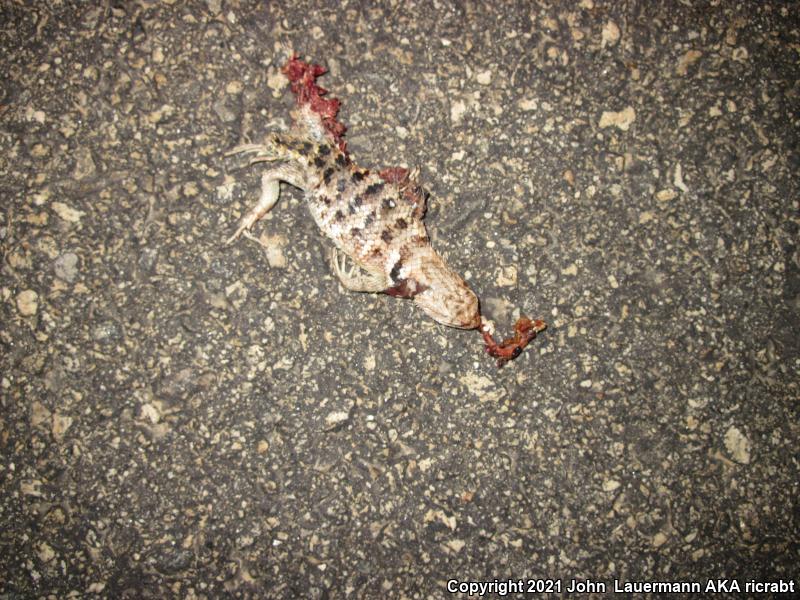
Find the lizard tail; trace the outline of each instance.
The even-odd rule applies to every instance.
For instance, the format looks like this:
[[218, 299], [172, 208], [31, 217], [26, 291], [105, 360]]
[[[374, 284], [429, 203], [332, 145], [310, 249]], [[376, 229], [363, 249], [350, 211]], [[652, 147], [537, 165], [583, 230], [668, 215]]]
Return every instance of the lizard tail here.
[[316, 84], [316, 79], [327, 72], [326, 68], [320, 65], [307, 63], [299, 59], [297, 55], [293, 55], [282, 69], [283, 74], [289, 79], [292, 91], [295, 95], [298, 105], [309, 105], [312, 111], [319, 116], [324, 127], [333, 138], [336, 144], [342, 152], [346, 153], [346, 143], [343, 136], [347, 128], [336, 119], [341, 103], [337, 98], [323, 98], [329, 91]]

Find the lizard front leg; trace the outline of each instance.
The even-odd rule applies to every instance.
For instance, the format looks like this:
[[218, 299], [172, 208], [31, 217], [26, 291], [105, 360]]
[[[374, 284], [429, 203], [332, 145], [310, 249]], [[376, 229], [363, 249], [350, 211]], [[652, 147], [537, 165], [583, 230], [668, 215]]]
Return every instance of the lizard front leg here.
[[386, 276], [383, 273], [363, 271], [356, 263], [352, 268], [347, 269], [346, 264], [347, 255], [336, 248], [333, 248], [330, 253], [330, 262], [332, 270], [337, 276], [344, 287], [350, 291], [374, 293], [382, 292], [389, 287]]

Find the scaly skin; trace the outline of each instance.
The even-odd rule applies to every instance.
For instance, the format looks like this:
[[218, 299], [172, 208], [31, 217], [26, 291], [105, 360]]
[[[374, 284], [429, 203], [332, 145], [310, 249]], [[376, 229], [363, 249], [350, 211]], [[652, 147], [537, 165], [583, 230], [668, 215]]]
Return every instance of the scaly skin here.
[[[289, 132], [269, 134], [263, 144], [242, 145], [227, 154], [250, 154], [250, 164], [267, 163], [268, 167], [262, 176], [261, 201], [244, 217], [229, 243], [248, 231], [278, 200], [281, 181], [302, 189], [310, 211], [319, 228], [336, 246], [331, 258], [333, 269], [346, 289], [364, 292], [383, 292], [397, 297], [410, 298], [431, 318], [447, 326], [465, 329], [480, 329], [488, 351], [501, 364], [516, 357], [545, 325], [542, 321], [533, 321], [521, 316], [515, 327], [515, 337], [497, 344], [492, 337], [487, 323], [482, 319], [478, 299], [462, 278], [450, 269], [432, 247], [422, 219], [426, 208], [426, 199], [415, 174], [397, 166], [375, 172], [357, 166], [348, 156], [343, 136], [345, 129], [336, 119], [340, 101], [323, 97], [328, 93], [316, 84], [316, 78], [327, 71], [322, 67], [308, 64], [293, 57], [283, 69], [297, 98], [297, 107], [292, 111], [293, 125]], [[344, 257], [349, 258], [357, 267], [347, 270]]]

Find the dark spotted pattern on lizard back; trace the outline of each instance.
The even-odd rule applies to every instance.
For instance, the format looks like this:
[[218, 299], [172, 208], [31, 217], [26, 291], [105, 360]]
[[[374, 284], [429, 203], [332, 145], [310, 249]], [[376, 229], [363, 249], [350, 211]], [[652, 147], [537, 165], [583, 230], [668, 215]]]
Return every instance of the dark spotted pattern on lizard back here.
[[289, 133], [269, 135], [263, 144], [245, 144], [232, 151], [251, 155], [250, 164], [264, 162], [272, 165], [262, 175], [262, 194], [260, 200], [242, 220], [231, 241], [247, 230], [273, 206], [280, 193], [279, 182], [284, 181], [303, 189], [310, 212], [323, 233], [365, 273], [346, 272], [335, 260], [334, 270], [346, 288], [363, 291], [383, 291], [388, 294], [414, 299], [415, 304], [436, 321], [449, 326], [470, 329], [481, 328], [488, 352], [500, 360], [511, 360], [544, 327], [544, 323], [521, 318], [515, 327], [516, 336], [497, 345], [482, 320], [477, 298], [462, 279], [450, 269], [432, 248], [422, 220], [426, 207], [426, 197], [415, 175], [402, 167], [389, 167], [376, 172], [358, 167], [348, 155], [343, 135], [346, 128], [336, 119], [340, 101], [327, 97], [327, 91], [315, 82], [327, 69], [299, 60], [296, 56], [291, 58], [282, 70], [289, 80], [297, 101], [297, 108], [292, 112], [293, 124]]
[[[334, 173], [326, 180], [323, 176], [315, 188], [307, 192], [307, 199], [310, 211], [321, 230], [360, 265], [368, 270], [390, 271], [398, 255], [404, 253], [404, 247], [411, 243], [417, 245], [427, 242], [427, 234], [421, 221], [414, 222], [412, 215], [414, 207], [404, 200], [402, 191], [398, 183], [386, 183], [378, 174], [359, 168], [351, 162], [339, 159], [342, 153], [338, 149], [331, 147], [329, 168], [334, 168]], [[323, 200], [329, 197], [336, 198], [335, 205], [327, 205]], [[336, 218], [337, 211], [341, 212], [345, 218]]]

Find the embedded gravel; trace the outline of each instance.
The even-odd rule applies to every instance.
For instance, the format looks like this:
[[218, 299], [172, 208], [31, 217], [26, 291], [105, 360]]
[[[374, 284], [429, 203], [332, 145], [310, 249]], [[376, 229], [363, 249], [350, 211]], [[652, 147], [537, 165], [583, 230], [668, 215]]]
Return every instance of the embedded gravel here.
[[[0, 9], [0, 449], [0, 598], [448, 598], [447, 582], [544, 578], [603, 582], [752, 580], [798, 582], [800, 302], [798, 114], [800, 9], [792, 2], [614, 2], [291, 2], [5, 2]], [[278, 70], [292, 50], [331, 69], [321, 82], [342, 100], [350, 151], [363, 166], [419, 165], [431, 198], [427, 224], [435, 245], [468, 280], [503, 334], [521, 312], [550, 325], [515, 362], [497, 370], [476, 333], [444, 329], [398, 298], [344, 292], [326, 264], [327, 248], [296, 191], [286, 187], [277, 208], [255, 228], [268, 250], [246, 240], [222, 245], [258, 194], [258, 169], [237, 169], [222, 153], [287, 123], [292, 100]]]

